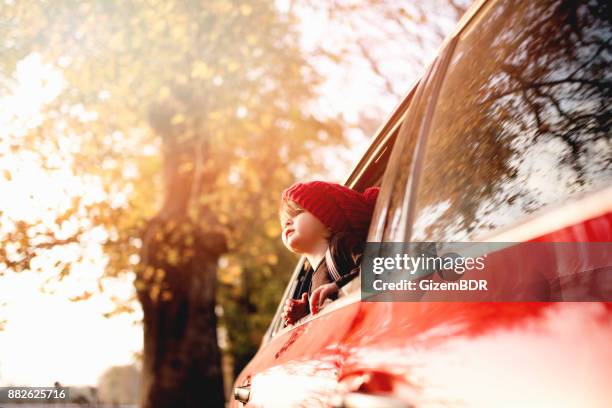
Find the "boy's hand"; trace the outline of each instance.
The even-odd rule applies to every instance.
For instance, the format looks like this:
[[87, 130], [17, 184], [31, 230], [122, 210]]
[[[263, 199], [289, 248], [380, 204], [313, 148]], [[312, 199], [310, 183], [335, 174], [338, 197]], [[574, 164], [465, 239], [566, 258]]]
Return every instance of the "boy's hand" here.
[[282, 316], [285, 321], [287, 325], [291, 325], [295, 323], [299, 319], [307, 314], [306, 308], [307, 310], [308, 297], [307, 299], [308, 294], [306, 292], [302, 294], [301, 299], [287, 299]]
[[339, 291], [338, 286], [333, 282], [326, 284], [320, 286], [312, 293], [310, 301], [310, 309], [312, 314], [316, 314], [327, 298], [329, 298]]

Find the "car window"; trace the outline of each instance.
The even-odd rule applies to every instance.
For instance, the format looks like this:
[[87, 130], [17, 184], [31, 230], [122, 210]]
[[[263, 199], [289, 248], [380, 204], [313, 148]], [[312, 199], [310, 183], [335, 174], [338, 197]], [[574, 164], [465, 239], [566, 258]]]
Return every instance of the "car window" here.
[[548, 206], [561, 204], [573, 197], [612, 184], [612, 147], [610, 132], [612, 117], [611, 88], [612, 30], [608, 3], [603, 1], [586, 1], [568, 2], [551, 0], [530, 2], [508, 1], [491, 2], [489, 9], [483, 9], [460, 36], [444, 78], [425, 145], [416, 197], [411, 241], [458, 241], [471, 239], [516, 222], [527, 215]]

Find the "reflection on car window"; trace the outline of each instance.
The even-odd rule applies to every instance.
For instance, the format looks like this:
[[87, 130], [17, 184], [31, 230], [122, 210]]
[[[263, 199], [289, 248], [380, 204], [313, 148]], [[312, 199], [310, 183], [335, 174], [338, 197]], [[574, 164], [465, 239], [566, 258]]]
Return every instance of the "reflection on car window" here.
[[412, 234], [412, 241], [456, 241], [482, 234], [517, 221], [522, 217], [545, 206], [559, 204], [576, 194], [591, 191], [612, 182], [612, 146], [610, 138], [612, 33], [609, 3], [602, 1], [539, 1], [535, 2], [501, 1], [490, 11], [485, 11], [461, 37], [449, 66], [441, 90], [426, 147], [418, 190]]

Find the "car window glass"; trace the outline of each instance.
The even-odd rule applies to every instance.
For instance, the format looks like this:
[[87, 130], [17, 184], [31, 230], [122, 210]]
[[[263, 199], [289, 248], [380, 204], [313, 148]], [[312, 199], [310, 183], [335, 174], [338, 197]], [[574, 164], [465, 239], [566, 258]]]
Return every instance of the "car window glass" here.
[[612, 33], [609, 2], [583, 1], [571, 2], [550, 0], [529, 2], [507, 1], [491, 2], [490, 10], [483, 10], [460, 37], [444, 79], [425, 147], [412, 227], [412, 241], [461, 241], [515, 223], [526, 215], [550, 205], [558, 205], [578, 194], [592, 191], [612, 183], [612, 146], [609, 129], [612, 118], [611, 87]]

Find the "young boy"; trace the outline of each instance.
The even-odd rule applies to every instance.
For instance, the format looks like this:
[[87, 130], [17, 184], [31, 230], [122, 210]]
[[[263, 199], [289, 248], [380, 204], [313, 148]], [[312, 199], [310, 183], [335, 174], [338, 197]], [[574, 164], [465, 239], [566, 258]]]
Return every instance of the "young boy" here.
[[371, 187], [361, 193], [339, 184], [320, 181], [312, 181], [305, 183], [296, 183], [282, 192], [280, 214], [283, 244], [292, 252], [306, 256], [308, 263], [307, 279], [299, 299], [288, 299], [285, 305], [283, 314], [286, 324], [293, 324], [311, 311], [316, 314], [327, 298], [335, 299], [340, 288], [359, 275], [359, 264], [375, 202], [379, 191], [379, 187]]

